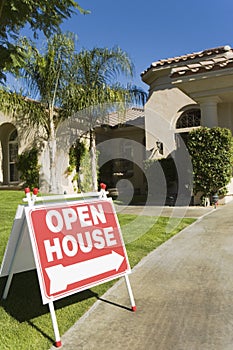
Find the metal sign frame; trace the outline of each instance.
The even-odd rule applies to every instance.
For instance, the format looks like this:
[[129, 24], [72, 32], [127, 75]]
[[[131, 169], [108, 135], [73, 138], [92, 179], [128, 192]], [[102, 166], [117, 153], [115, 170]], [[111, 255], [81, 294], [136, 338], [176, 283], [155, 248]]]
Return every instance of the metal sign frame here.
[[[136, 306], [128, 276], [131, 271], [124, 243], [121, 235], [120, 226], [111, 200], [107, 199], [106, 192], [102, 188], [100, 192], [85, 193], [86, 201], [83, 194], [40, 197], [37, 196], [38, 191], [33, 191], [32, 197], [29, 190], [25, 188], [26, 198], [23, 200], [28, 203], [28, 207], [20, 205], [17, 210], [11, 233], [5, 253], [0, 271], [0, 275], [8, 275], [2, 299], [6, 299], [8, 294], [14, 273], [25, 271], [36, 268], [39, 281], [43, 304], [48, 303], [54, 331], [55, 339], [55, 347], [61, 347], [61, 341], [53, 302], [56, 300], [119, 277], [124, 277], [126, 284], [131, 304], [132, 311], [136, 311]], [[68, 207], [73, 209], [77, 207], [92, 205], [102, 203], [104, 207], [104, 203], [109, 203], [110, 213], [116, 226], [114, 232], [107, 230], [110, 236], [106, 236], [109, 244], [105, 254], [95, 257], [92, 263], [90, 258], [86, 263], [81, 261], [71, 265], [74, 271], [70, 274], [72, 280], [76, 267], [82, 269], [85, 264], [84, 273], [84, 280], [92, 277], [85, 275], [86, 271], [91, 271], [95, 264], [101, 268], [111, 263], [117, 255], [119, 268], [114, 272], [98, 270], [97, 278], [79, 287], [68, 289], [68, 292], [54, 293], [48, 297], [48, 292], [44, 290], [45, 285], [41, 262], [40, 252], [40, 248], [36, 239], [35, 230], [35, 223], [31, 215], [42, 210], [48, 212], [57, 208], [60, 210]], [[103, 213], [96, 213], [94, 223], [98, 231], [101, 218], [98, 222], [99, 215], [102, 215], [102, 221], [104, 216]], [[21, 264], [25, 249], [26, 246], [28, 256], [25, 261]], [[83, 212], [83, 219], [86, 224], [89, 220], [86, 212]], [[70, 227], [74, 219], [66, 213]], [[110, 249], [118, 249], [111, 257], [110, 255]], [[96, 244], [103, 244], [103, 240], [99, 239]], [[35, 205], [36, 201], [44, 203], [40, 205]], [[45, 272], [49, 275], [52, 269]], [[65, 204], [64, 201], [72, 200]], [[56, 228], [57, 222], [52, 227]], [[102, 272], [102, 278], [98, 278]], [[60, 285], [54, 289], [60, 289]], [[52, 220], [49, 224], [53, 225]], [[70, 281], [68, 277], [68, 286]]]

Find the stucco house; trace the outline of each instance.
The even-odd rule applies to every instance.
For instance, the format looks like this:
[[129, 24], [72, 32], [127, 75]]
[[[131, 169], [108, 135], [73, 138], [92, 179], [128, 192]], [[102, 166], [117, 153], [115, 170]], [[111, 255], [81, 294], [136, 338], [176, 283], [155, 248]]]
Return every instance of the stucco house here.
[[95, 129], [96, 133], [96, 142], [99, 155], [100, 177], [101, 181], [105, 182], [108, 186], [109, 191], [112, 192], [117, 187], [118, 197], [128, 197], [146, 195], [147, 185], [144, 170], [144, 160], [146, 159], [145, 142], [145, 117], [143, 108], [133, 107], [123, 111], [118, 111], [109, 115], [109, 119], [105, 119], [105, 122]]
[[[149, 97], [145, 107], [145, 130], [146, 148], [156, 157], [166, 157], [176, 151], [180, 146], [179, 144], [181, 139], [185, 140], [187, 134], [190, 130], [203, 126], [211, 127], [218, 126], [228, 128], [233, 132], [233, 49], [227, 45], [189, 54], [177, 57], [162, 59], [151, 64], [141, 75], [142, 81], [149, 85]], [[233, 193], [232, 183], [228, 185], [229, 194]], [[230, 195], [224, 199], [228, 200], [232, 199]], [[183, 167], [187, 166], [184, 160]], [[159, 144], [160, 152], [157, 149]]]
[[[152, 63], [141, 75], [141, 80], [149, 86], [149, 97], [143, 109], [131, 108], [122, 114], [118, 112], [105, 116], [99, 124], [95, 126], [96, 140], [99, 157], [101, 181], [107, 182], [108, 188], [118, 186], [124, 194], [131, 191], [137, 194], [145, 194], [148, 190], [148, 180], [145, 174], [144, 163], [145, 159], [157, 159], [172, 156], [176, 165], [179, 164], [181, 171], [184, 175], [190, 161], [188, 154], [180, 152], [183, 141], [190, 130], [203, 126], [212, 127], [217, 126], [229, 128], [233, 133], [233, 50], [229, 45], [224, 46], [171, 58], [163, 59]], [[0, 113], [0, 188], [19, 186], [20, 181], [16, 165], [18, 154], [22, 153], [28, 145], [30, 140], [26, 139], [20, 127], [11, 116]], [[58, 143], [58, 151], [56, 155], [57, 180], [60, 185], [59, 192], [71, 192], [73, 188], [71, 183], [71, 179], [65, 175], [68, 164], [68, 156], [63, 144], [60, 148]], [[152, 190], [156, 193], [162, 191], [162, 202], [167, 194], [167, 190], [174, 193], [188, 186], [188, 180], [182, 174], [178, 174], [178, 178], [182, 180], [182, 184], [173, 183], [169, 189], [160, 169], [152, 181], [158, 185]], [[48, 178], [48, 154], [45, 150], [39, 159], [43, 180], [42, 187]], [[224, 200], [230, 200], [233, 192], [233, 185], [229, 184], [229, 195]], [[62, 136], [62, 141], [66, 139]]]
[[[98, 118], [95, 124], [96, 146], [99, 154], [100, 172], [100, 180], [107, 183], [108, 188], [115, 187], [117, 182], [121, 180], [129, 179], [134, 192], [145, 194], [145, 180], [143, 172], [143, 162], [145, 158], [144, 147], [139, 146], [145, 144], [144, 121], [144, 110], [141, 108], [129, 108], [126, 110], [121, 110], [104, 115]], [[22, 127], [12, 116], [0, 113], [0, 189], [11, 189], [20, 188], [21, 184], [20, 175], [17, 169], [17, 161], [18, 155], [31, 147], [33, 139], [33, 131], [31, 137], [26, 136]], [[82, 135], [82, 139], [86, 137], [88, 142], [88, 133], [85, 137], [89, 120], [85, 113], [81, 114], [79, 114], [61, 124], [57, 131], [58, 135], [56, 149], [55, 165], [56, 169], [57, 189], [58, 193], [72, 193], [76, 187], [72, 184], [73, 174], [67, 176], [67, 169], [69, 165], [69, 149], [74, 142]], [[49, 152], [45, 142], [42, 151], [39, 156], [38, 162], [40, 165], [40, 190], [43, 192], [48, 192], [50, 175], [49, 174]], [[120, 181], [122, 192], [127, 193], [129, 182]], [[86, 122], [81, 122], [87, 118]]]

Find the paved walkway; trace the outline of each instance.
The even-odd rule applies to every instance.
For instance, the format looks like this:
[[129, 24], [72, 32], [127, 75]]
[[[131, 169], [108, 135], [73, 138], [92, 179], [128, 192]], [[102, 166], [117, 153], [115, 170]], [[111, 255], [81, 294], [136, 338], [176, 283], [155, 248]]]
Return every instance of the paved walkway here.
[[141, 206], [139, 205], [135, 206], [131, 206], [115, 205], [115, 210], [116, 208], [117, 213], [126, 214], [131, 214], [151, 216], [156, 216], [177, 217], [181, 218], [185, 217], [194, 218], [198, 218], [209, 213], [210, 212], [214, 210], [213, 207], [191, 206], [190, 207], [184, 206], [177, 207], [163, 206]]
[[63, 350], [158, 350], [233, 350], [233, 202], [213, 210], [203, 210], [201, 214], [209, 214], [203, 216], [190, 226], [151, 253], [136, 266], [129, 277], [137, 306], [137, 312], [131, 312], [129, 299], [125, 283], [123, 278], [100, 299], [95, 304], [62, 338]]

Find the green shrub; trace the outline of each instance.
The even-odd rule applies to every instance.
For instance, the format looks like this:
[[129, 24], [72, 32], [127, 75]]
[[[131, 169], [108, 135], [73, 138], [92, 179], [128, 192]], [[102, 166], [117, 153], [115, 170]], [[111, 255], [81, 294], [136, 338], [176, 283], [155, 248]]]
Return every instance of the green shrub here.
[[19, 155], [17, 163], [17, 168], [20, 173], [20, 179], [24, 182], [24, 186], [27, 187], [32, 188], [39, 187], [39, 173], [40, 167], [38, 164], [38, 151], [35, 147], [31, 149], [26, 151]]
[[233, 151], [233, 144], [231, 132], [229, 129], [217, 127], [212, 128], [202, 127], [202, 128], [191, 131], [189, 135], [187, 146], [192, 159], [194, 181], [193, 188], [195, 194], [200, 191], [206, 196], [216, 193], [222, 194], [226, 193], [226, 185], [230, 182], [232, 175]]

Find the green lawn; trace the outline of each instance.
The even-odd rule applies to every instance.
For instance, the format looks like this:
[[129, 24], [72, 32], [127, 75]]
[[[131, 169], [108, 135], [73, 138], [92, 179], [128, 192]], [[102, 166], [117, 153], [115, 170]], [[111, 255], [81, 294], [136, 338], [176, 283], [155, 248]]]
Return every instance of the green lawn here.
[[[46, 350], [50, 348], [54, 340], [54, 335], [48, 306], [42, 304], [36, 272], [31, 271], [14, 275], [8, 298], [4, 301], [0, 300], [0, 349], [29, 350], [37, 349]], [[141, 217], [133, 215], [118, 215], [131, 267], [135, 266], [139, 261], [151, 251], [194, 221], [194, 219], [173, 219], [162, 217]], [[111, 281], [91, 289], [60, 300], [55, 302], [56, 313], [60, 334], [64, 334], [91, 306], [115, 281]], [[22, 203], [24, 192], [16, 191], [0, 191], [0, 263], [1, 263], [11, 229], [17, 206]], [[0, 278], [0, 299], [6, 282], [6, 278]]]

